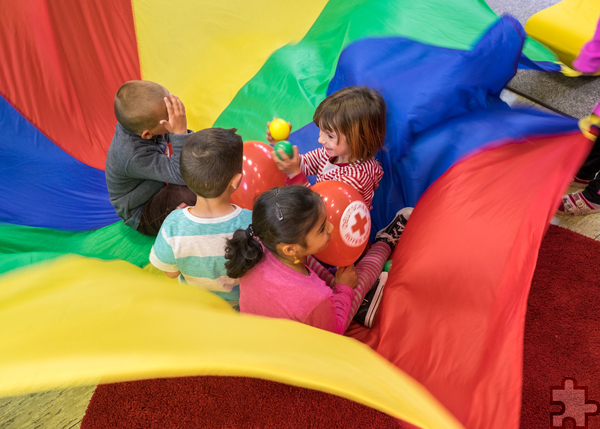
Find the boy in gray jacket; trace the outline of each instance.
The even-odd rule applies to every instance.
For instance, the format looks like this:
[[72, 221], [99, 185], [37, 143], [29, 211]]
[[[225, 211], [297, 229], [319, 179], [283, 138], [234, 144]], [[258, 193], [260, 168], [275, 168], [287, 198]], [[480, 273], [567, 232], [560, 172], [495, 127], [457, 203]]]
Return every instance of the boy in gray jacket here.
[[[184, 106], [177, 96], [171, 94], [161, 85], [147, 81], [131, 81], [122, 85], [117, 92], [114, 105], [115, 115], [118, 121], [112, 141], [107, 153], [105, 171], [110, 200], [120, 218], [130, 227], [146, 235], [156, 236], [166, 216], [175, 209], [195, 205], [196, 195], [186, 187], [180, 172], [180, 155], [184, 140], [192, 132], [187, 129], [187, 123]], [[173, 148], [169, 157], [169, 146]]]

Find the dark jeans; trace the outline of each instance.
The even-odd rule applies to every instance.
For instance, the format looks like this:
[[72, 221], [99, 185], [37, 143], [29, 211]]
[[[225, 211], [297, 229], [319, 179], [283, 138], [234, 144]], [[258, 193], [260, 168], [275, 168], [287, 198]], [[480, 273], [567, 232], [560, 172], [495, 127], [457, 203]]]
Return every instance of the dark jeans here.
[[588, 157], [577, 174], [578, 179], [590, 180], [590, 182], [583, 192], [584, 197], [588, 200], [596, 204], [600, 204], [600, 196], [598, 193], [600, 190], [600, 178], [593, 179], [600, 170], [600, 138], [597, 138], [595, 143]]
[[582, 179], [589, 180], [594, 179], [595, 175], [600, 171], [600, 138], [595, 140], [596, 141], [590, 153], [577, 174], [577, 178], [578, 177]]
[[169, 184], [164, 187], [145, 204], [140, 215], [140, 221], [137, 231], [143, 234], [151, 236], [157, 236], [161, 226], [167, 216], [182, 203], [192, 206], [196, 204], [197, 196], [185, 186]]
[[596, 204], [600, 204], [600, 179], [595, 179], [590, 181], [590, 182], [583, 192], [583, 196], [589, 201]]

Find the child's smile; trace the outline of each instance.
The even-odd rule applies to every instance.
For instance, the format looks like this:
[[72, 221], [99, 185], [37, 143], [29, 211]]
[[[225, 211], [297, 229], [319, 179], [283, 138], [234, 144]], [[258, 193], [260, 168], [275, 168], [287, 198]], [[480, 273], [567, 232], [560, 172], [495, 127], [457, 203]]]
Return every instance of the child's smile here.
[[338, 136], [335, 131], [320, 130], [318, 142], [322, 144], [327, 153], [330, 158], [337, 157], [337, 163], [341, 162], [345, 163], [349, 162], [350, 154], [350, 149], [347, 143], [346, 138], [342, 133]]

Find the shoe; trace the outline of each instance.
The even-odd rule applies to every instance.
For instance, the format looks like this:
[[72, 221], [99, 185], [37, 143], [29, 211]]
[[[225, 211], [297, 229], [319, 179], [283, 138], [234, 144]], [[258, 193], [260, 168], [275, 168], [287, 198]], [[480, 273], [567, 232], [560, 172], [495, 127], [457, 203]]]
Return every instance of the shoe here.
[[391, 223], [383, 229], [378, 232], [375, 237], [375, 242], [379, 241], [387, 243], [394, 251], [396, 244], [402, 233], [413, 210], [413, 207], [405, 207], [396, 213], [395, 217]]
[[589, 201], [584, 197], [582, 193], [578, 192], [564, 196], [561, 204], [558, 209], [558, 214], [561, 214], [574, 216], [585, 215], [595, 213], [600, 213], [600, 205], [597, 205]]
[[388, 278], [388, 272], [382, 272], [378, 279], [370, 290], [365, 296], [363, 301], [360, 305], [358, 310], [354, 318], [355, 321], [369, 328], [373, 326], [378, 309], [381, 301], [383, 290]]

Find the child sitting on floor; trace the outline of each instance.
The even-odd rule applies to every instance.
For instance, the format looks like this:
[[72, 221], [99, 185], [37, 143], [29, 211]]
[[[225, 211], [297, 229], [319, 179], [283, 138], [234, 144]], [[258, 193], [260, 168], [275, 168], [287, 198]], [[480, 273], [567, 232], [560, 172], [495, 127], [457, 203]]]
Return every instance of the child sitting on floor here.
[[271, 189], [259, 196], [253, 208], [251, 225], [234, 233], [233, 238], [227, 241], [225, 266], [229, 277], [240, 278], [240, 312], [293, 320], [339, 334], [343, 334], [357, 311], [365, 295], [375, 283], [403, 230], [412, 208], [405, 208], [398, 212], [393, 222], [377, 234], [375, 243], [356, 266], [339, 268], [335, 277], [311, 256], [325, 249], [331, 236], [332, 224], [328, 222], [324, 203], [318, 194], [303, 185]]
[[173, 211], [164, 221], [150, 255], [151, 263], [172, 278], [179, 276], [179, 281], [207, 289], [236, 305], [239, 298], [238, 279], [228, 277], [225, 270], [225, 243], [237, 229], [246, 227], [251, 223], [252, 212], [230, 203], [231, 194], [240, 186], [242, 178], [243, 148], [242, 138], [232, 129], [211, 128], [194, 133], [186, 139], [181, 152], [181, 173], [186, 184], [196, 195], [195, 206]]
[[[371, 88], [354, 86], [341, 89], [323, 100], [316, 110], [313, 119], [314, 123], [320, 128], [319, 142], [323, 147], [298, 156], [298, 149], [294, 145], [294, 153], [291, 159], [280, 148], [279, 155], [272, 157], [280, 170], [288, 175], [287, 185], [296, 184], [310, 186], [306, 176], [317, 174], [317, 182], [328, 180], [337, 180], [348, 184], [358, 190], [368, 207], [372, 209], [372, 200], [383, 174], [382, 165], [373, 157], [383, 145], [385, 134], [385, 120], [386, 108], [384, 100], [378, 92]], [[267, 140], [272, 144], [276, 142], [267, 129]]]
[[[116, 95], [114, 105], [115, 114], [118, 121], [112, 141], [107, 153], [105, 169], [106, 180], [111, 203], [124, 224], [146, 235], [156, 236], [163, 221], [172, 210], [194, 204], [196, 197], [184, 184], [179, 167], [179, 157], [184, 140], [189, 134], [184, 106], [177, 96], [170, 94], [168, 90], [157, 83], [146, 81], [129, 81], [122, 85]], [[172, 156], [166, 154], [169, 142], [172, 146]]]

